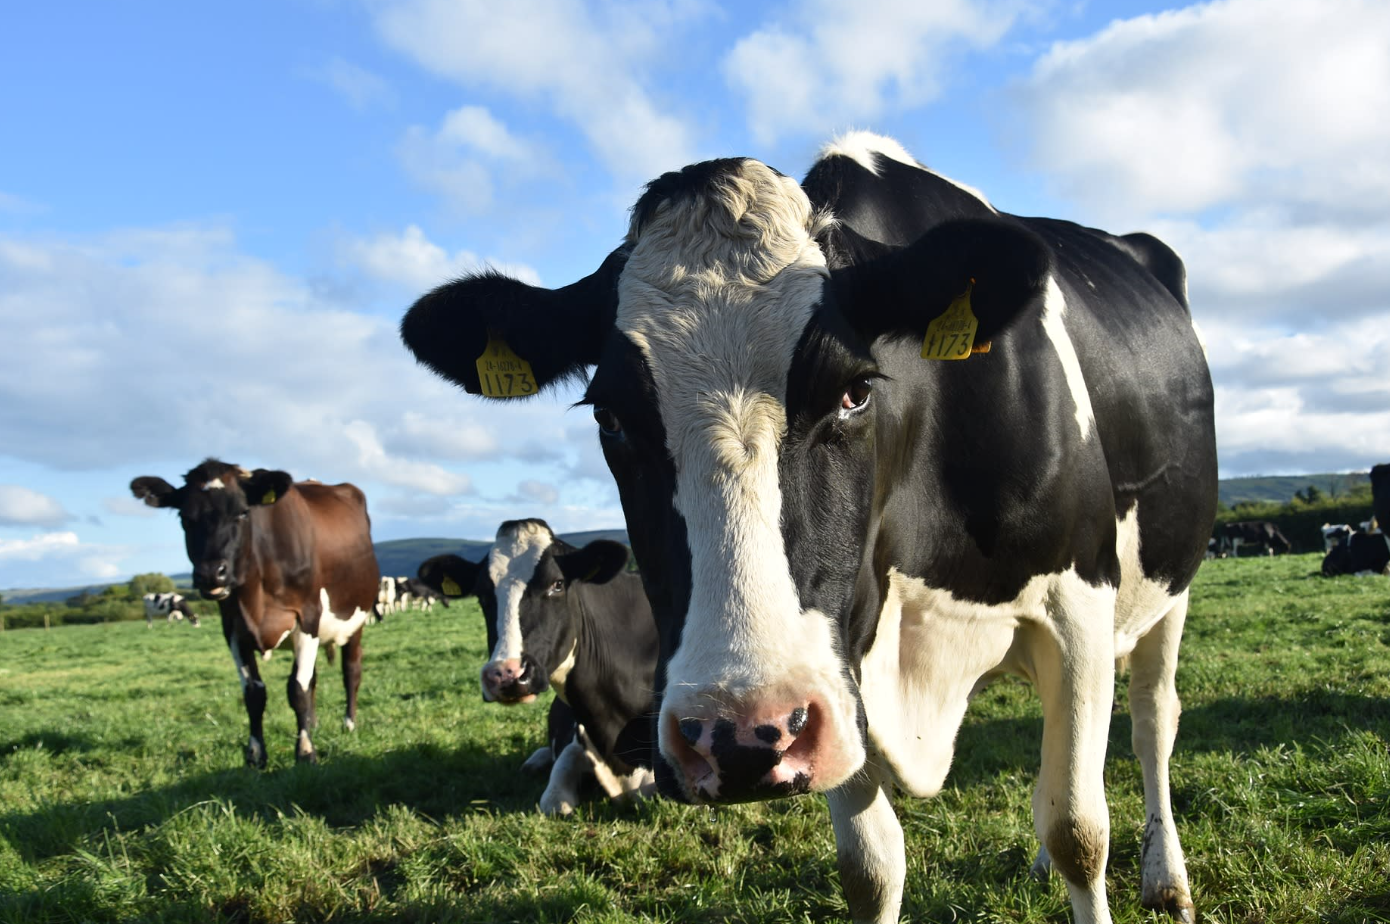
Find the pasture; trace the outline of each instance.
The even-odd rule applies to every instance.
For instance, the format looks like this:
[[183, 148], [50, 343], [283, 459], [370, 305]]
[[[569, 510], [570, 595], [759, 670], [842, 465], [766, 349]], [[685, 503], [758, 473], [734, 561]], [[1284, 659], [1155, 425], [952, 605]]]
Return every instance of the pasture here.
[[[270, 769], [259, 773], [240, 766], [247, 725], [234, 672], [215, 619], [201, 629], [127, 622], [0, 633], [0, 922], [119, 921], [740, 922], [841, 920], [844, 915], [825, 800], [815, 797], [709, 810], [658, 801], [616, 808], [593, 800], [570, 820], [548, 820], [533, 811], [544, 782], [518, 769], [544, 736], [544, 704], [509, 709], [481, 703], [478, 680], [486, 639], [475, 603], [398, 615], [367, 629], [358, 731], [341, 731], [341, 676], [320, 657], [318, 767], [293, 764], [293, 715], [283, 695], [291, 657], [283, 650], [261, 668], [271, 696], [265, 719]], [[1320, 554], [1207, 562], [1196, 583], [1178, 678], [1185, 710], [1172, 765], [1175, 811], [1200, 916], [1220, 922], [1390, 922], [1390, 579], [1317, 576]], [[1024, 682], [1005, 680], [981, 693], [968, 713], [947, 787], [936, 800], [896, 799], [909, 847], [903, 918], [914, 921], [1060, 922], [1070, 917], [1060, 879], [1040, 884], [1026, 873], [1037, 846], [1028, 809], [1042, 731], [1037, 701]], [[1153, 920], [1138, 904], [1142, 795], [1120, 676], [1106, 774], [1112, 824], [1108, 887], [1116, 922]]]

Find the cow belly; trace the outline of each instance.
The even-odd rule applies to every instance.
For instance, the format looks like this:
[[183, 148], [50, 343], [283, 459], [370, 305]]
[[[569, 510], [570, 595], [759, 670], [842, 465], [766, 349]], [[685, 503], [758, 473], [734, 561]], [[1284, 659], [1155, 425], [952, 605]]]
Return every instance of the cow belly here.
[[327, 588], [322, 588], [320, 594], [321, 610], [319, 618], [317, 637], [320, 642], [333, 644], [342, 647], [365, 624], [370, 613], [358, 607], [352, 607], [350, 614], [339, 614], [333, 610]]
[[1058, 638], [1086, 637], [1097, 619], [1110, 621], [1115, 602], [1114, 588], [1089, 586], [1073, 572], [1034, 577], [1015, 600], [994, 606], [957, 600], [950, 593], [893, 570], [874, 643], [862, 661], [861, 688], [871, 742], [904, 788], [918, 796], [934, 796], [944, 783], [953, 757], [954, 741], [971, 696], [991, 678], [1005, 672], [1034, 677], [1029, 645], [1038, 635], [1022, 630], [1033, 625]]

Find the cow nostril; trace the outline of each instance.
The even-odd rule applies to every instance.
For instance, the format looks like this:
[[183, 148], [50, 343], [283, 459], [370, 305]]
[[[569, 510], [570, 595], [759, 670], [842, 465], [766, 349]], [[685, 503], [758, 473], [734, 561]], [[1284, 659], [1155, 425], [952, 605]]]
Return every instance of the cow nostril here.
[[697, 745], [703, 733], [703, 724], [700, 720], [692, 718], [681, 719], [678, 726], [682, 738], [692, 747]]
[[221, 563], [216, 570], [216, 577], [219, 579], [224, 579], [227, 575], [227, 567], [225, 563]]
[[788, 718], [787, 726], [790, 733], [794, 736], [798, 735], [805, 729], [808, 719], [808, 712], [806, 708], [802, 707], [798, 707], [792, 711]]

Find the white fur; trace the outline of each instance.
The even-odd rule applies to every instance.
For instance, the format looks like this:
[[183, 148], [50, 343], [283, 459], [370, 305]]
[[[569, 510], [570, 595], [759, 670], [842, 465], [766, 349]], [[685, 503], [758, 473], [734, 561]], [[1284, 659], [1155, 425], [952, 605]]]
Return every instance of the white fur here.
[[352, 614], [345, 619], [338, 616], [332, 609], [328, 591], [326, 587], [320, 590], [321, 611], [317, 635], [318, 641], [336, 645], [340, 647], [346, 645], [351, 638], [366, 622], [371, 613], [355, 607]]
[[207, 491], [224, 489], [225, 485], [220, 478], [215, 478], [203, 484], [202, 490]]
[[506, 531], [498, 530], [488, 561], [489, 575], [494, 584], [497, 602], [498, 638], [490, 664], [521, 658], [523, 643], [520, 622], [519, 607], [525, 588], [533, 576], [542, 554], [553, 542], [553, 535], [548, 529], [532, 523], [523, 523]]
[[[617, 325], [646, 357], [656, 379], [658, 405], [676, 471], [675, 508], [685, 520], [691, 557], [692, 591], [681, 644], [669, 665], [663, 715], [680, 718], [757, 701], [793, 709], [809, 691], [825, 697], [822, 705], [833, 718], [827, 752], [843, 756], [840, 766], [818, 766], [815, 788], [835, 787], [863, 761], [862, 746], [855, 731], [855, 702], [841, 674], [830, 621], [821, 613], [801, 609], [782, 541], [777, 458], [785, 429], [786, 380], [795, 347], [820, 297], [827, 274], [825, 260], [813, 237], [822, 223], [797, 183], [750, 159], [727, 181], [721, 198], [705, 210], [660, 209], [642, 230], [629, 235], [632, 251], [620, 281]], [[660, 733], [664, 740], [676, 722], [663, 720]]]
[[576, 641], [566, 658], [562, 662], [549, 676], [549, 681], [555, 689], [558, 696], [568, 703], [565, 693], [565, 683], [570, 673], [577, 662], [577, 653], [578, 645]]
[[293, 646], [295, 654], [295, 678], [301, 689], [307, 692], [313, 679], [316, 666], [316, 659], [320, 643], [319, 639], [304, 632], [296, 625], [293, 634]]
[[884, 902], [874, 907], [850, 907], [854, 920], [884, 924], [896, 924], [906, 875], [906, 861], [902, 829], [891, 803], [890, 794], [892, 783], [884, 769], [871, 764], [839, 787], [827, 793], [828, 800], [843, 879], [847, 865], [852, 866], [859, 878], [875, 883]]
[[821, 148], [817, 160], [833, 156], [842, 156], [851, 159], [875, 176], [879, 176], [879, 168], [874, 154], [920, 169], [953, 185], [977, 199], [992, 211], [997, 211], [980, 190], [945, 176], [923, 165], [914, 159], [899, 142], [893, 139], [867, 131], [851, 131], [838, 136]]
[[1064, 320], [1066, 308], [1065, 298], [1054, 278], [1050, 277], [1044, 295], [1043, 328], [1057, 353], [1063, 369], [1068, 387], [1076, 408], [1075, 416], [1083, 441], [1087, 440], [1095, 429], [1094, 415], [1085, 379], [1073, 344], [1066, 330]]

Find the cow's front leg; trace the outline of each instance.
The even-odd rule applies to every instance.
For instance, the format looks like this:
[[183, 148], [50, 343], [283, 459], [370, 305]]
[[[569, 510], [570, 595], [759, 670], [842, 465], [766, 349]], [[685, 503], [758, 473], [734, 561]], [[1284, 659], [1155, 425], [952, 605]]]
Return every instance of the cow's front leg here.
[[842, 887], [853, 921], [877, 924], [897, 923], [906, 872], [903, 832], [889, 799], [889, 780], [875, 767], [876, 755], [871, 751], [863, 769], [849, 780], [827, 794], [835, 836]]
[[263, 716], [267, 699], [266, 687], [260, 677], [256, 661], [256, 650], [249, 639], [227, 630], [228, 621], [224, 619], [224, 631], [237, 671], [249, 722], [249, 739], [244, 752], [246, 765], [264, 770], [266, 763], [266, 753], [263, 734]]
[[362, 672], [362, 631], [360, 627], [342, 648], [342, 672], [345, 695], [345, 712], [343, 723], [345, 730], [354, 732], [356, 724], [357, 701]]
[[296, 625], [292, 633], [292, 641], [295, 653], [294, 664], [287, 682], [288, 701], [296, 716], [297, 724], [296, 757], [298, 761], [317, 762], [317, 757], [310, 735], [311, 730], [315, 725], [316, 660], [320, 641]]
[[1111, 921], [1106, 897], [1104, 875], [1108, 857], [1109, 823], [1104, 791], [1104, 767], [1114, 683], [1113, 636], [1114, 592], [1081, 586], [1056, 590], [1051, 624], [1034, 627], [1035, 644], [1030, 645], [1035, 683], [1042, 701], [1044, 720], [1041, 768], [1033, 800], [1035, 828], [1046, 853], [1039, 860], [1061, 874], [1067, 885], [1076, 924], [1107, 924]]
[[572, 814], [579, 801], [579, 788], [585, 775], [593, 771], [594, 764], [587, 750], [577, 737], [563, 748], [554, 763], [547, 786], [540, 799], [539, 806], [543, 814], [567, 816]]
[[1175, 685], [1179, 645], [1188, 604], [1186, 591], [1168, 613], [1137, 644], [1132, 656], [1132, 670], [1129, 685], [1129, 704], [1133, 722], [1132, 745], [1142, 767], [1145, 794], [1146, 819], [1142, 851], [1142, 899], [1145, 907], [1164, 911], [1187, 924], [1196, 920], [1184, 860], [1172, 813], [1169, 786], [1168, 763], [1177, 731], [1180, 706]]

